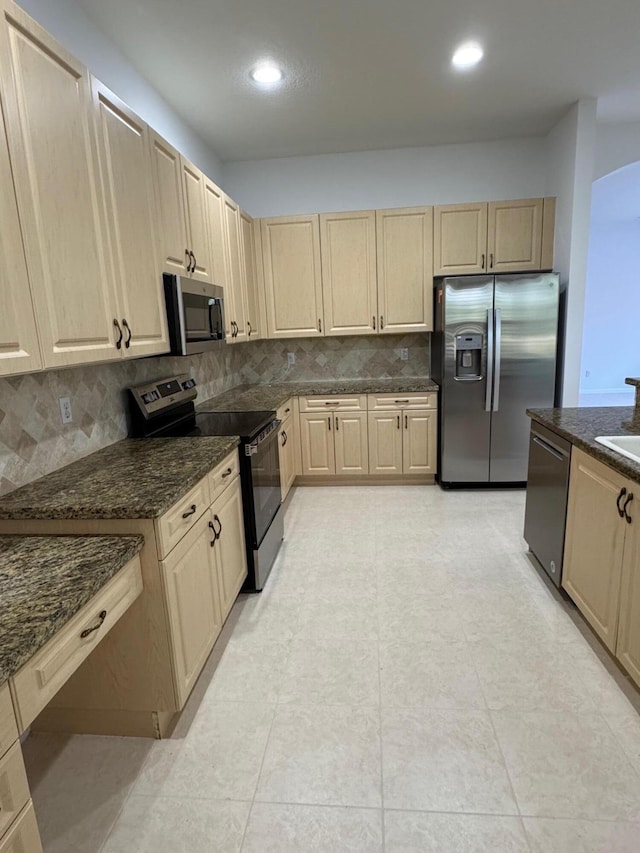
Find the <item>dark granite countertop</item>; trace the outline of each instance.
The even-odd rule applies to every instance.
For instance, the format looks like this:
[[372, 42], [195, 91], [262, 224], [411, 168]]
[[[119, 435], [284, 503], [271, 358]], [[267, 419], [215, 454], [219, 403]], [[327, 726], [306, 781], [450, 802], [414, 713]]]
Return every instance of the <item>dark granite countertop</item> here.
[[0, 501], [0, 519], [93, 519], [156, 518], [165, 512], [239, 444], [239, 438], [234, 436], [216, 437], [197, 437], [129, 439], [118, 442], [45, 476], [6, 495]]
[[200, 411], [250, 411], [275, 410], [292, 396], [311, 395], [388, 393], [437, 392], [439, 387], [432, 379], [424, 377], [415, 378], [399, 378], [316, 381], [298, 381], [259, 385], [248, 384], [237, 386], [217, 396], [197, 404]]
[[595, 407], [540, 409], [528, 410], [529, 416], [568, 440], [573, 444], [632, 480], [640, 483], [640, 465], [595, 441], [596, 436], [640, 435], [640, 414], [633, 405], [623, 407]]
[[0, 685], [13, 675], [105, 585], [142, 547], [144, 540], [142, 536], [129, 535], [125, 536], [0, 536]]
[[627, 377], [625, 380], [625, 384], [636, 387], [636, 388], [640, 387], [640, 378], [636, 377]]

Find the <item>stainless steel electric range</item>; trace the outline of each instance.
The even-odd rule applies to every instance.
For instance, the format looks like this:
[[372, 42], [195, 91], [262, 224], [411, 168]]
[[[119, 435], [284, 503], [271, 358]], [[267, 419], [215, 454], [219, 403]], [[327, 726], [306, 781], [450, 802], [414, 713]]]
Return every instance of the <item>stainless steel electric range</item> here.
[[284, 535], [278, 443], [278, 428], [280, 424], [274, 411], [246, 412], [196, 412], [194, 402], [197, 395], [196, 381], [185, 373], [129, 389], [130, 435], [136, 437], [222, 436], [235, 435], [240, 437], [240, 469], [248, 568], [248, 576], [244, 587], [245, 591], [261, 591], [272, 566]]

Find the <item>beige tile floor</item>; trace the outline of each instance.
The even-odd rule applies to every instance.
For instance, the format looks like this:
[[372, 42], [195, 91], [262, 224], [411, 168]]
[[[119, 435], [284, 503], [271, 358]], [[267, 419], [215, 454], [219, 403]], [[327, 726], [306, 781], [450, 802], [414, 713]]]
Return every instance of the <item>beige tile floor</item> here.
[[172, 738], [161, 742], [90, 737], [32, 736], [24, 747], [46, 853], [306, 853], [428, 851], [459, 853], [530, 851], [537, 853], [623, 853], [640, 850], [640, 719], [636, 694], [575, 613], [531, 566], [522, 537], [524, 498], [523, 492], [442, 492], [436, 487], [298, 488], [286, 512], [286, 540], [264, 594], [240, 598]]

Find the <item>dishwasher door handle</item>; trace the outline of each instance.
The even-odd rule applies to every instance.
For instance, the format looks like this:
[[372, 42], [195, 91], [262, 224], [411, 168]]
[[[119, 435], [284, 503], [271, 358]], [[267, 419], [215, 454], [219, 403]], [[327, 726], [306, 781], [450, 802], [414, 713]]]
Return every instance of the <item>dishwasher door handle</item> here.
[[554, 447], [536, 435], [533, 435], [533, 442], [538, 445], [557, 459], [561, 461], [565, 461], [568, 457], [568, 453], [562, 451]]

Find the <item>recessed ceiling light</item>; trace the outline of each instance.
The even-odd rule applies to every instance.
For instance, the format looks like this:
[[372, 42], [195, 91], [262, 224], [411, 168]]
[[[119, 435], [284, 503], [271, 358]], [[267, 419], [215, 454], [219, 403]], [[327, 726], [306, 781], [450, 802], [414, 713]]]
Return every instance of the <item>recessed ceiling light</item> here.
[[250, 73], [250, 75], [253, 81], [260, 84], [276, 84], [282, 81], [284, 75], [282, 70], [278, 66], [271, 62], [262, 62], [255, 66]]
[[484, 52], [481, 46], [476, 42], [468, 42], [459, 46], [456, 50], [452, 58], [452, 63], [454, 67], [460, 70], [467, 70], [477, 65], [483, 57]]

